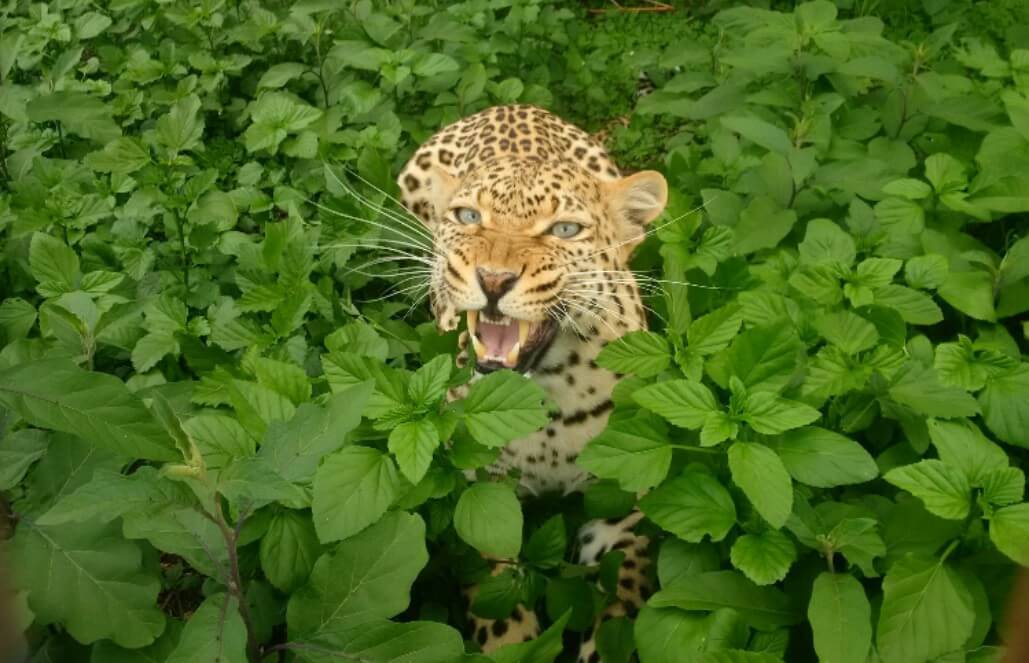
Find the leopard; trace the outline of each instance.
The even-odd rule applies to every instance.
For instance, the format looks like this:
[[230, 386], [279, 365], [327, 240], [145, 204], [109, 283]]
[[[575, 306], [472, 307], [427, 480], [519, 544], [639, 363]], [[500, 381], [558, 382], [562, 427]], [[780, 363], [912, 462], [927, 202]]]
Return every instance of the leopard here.
[[[529, 376], [544, 390], [553, 408], [544, 429], [508, 443], [487, 472], [492, 478], [516, 474], [519, 494], [526, 498], [552, 491], [567, 494], [582, 490], [595, 479], [575, 462], [588, 442], [603, 431], [613, 407], [613, 392], [622, 376], [598, 366], [597, 356], [606, 345], [629, 332], [646, 330], [647, 322], [639, 286], [629, 266], [631, 255], [668, 203], [668, 185], [662, 173], [649, 169], [624, 176], [601, 142], [582, 129], [537, 106], [520, 104], [491, 107], [444, 126], [417, 148], [396, 177], [402, 204], [432, 234], [433, 256], [429, 280], [430, 308], [438, 328], [444, 332], [461, 328], [457, 364], [473, 368], [474, 380], [504, 368]], [[584, 663], [599, 661], [594, 635], [600, 622], [616, 617], [635, 618], [652, 585], [647, 536], [634, 532], [643, 515], [636, 510], [625, 517], [588, 521], [577, 534], [577, 563], [596, 564], [611, 549], [624, 552], [615, 598], [582, 637], [577, 656]], [[518, 606], [507, 619], [485, 619], [469, 613], [470, 635], [486, 654], [508, 644], [530, 640], [541, 633], [541, 621], [529, 606]], [[492, 560], [492, 573], [500, 573], [511, 561]], [[462, 398], [464, 388], [457, 388], [450, 397]], [[467, 589], [467, 599], [474, 599], [477, 587]]]

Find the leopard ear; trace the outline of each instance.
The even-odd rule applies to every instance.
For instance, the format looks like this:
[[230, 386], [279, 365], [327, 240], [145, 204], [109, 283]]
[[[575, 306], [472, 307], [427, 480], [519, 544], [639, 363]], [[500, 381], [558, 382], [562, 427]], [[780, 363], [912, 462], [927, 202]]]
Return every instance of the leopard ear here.
[[398, 177], [397, 182], [401, 192], [404, 205], [428, 226], [432, 227], [442, 218], [459, 183], [458, 178], [452, 175], [439, 165], [423, 158], [416, 157], [409, 162]]
[[628, 252], [642, 240], [646, 232], [646, 226], [662, 213], [666, 205], [668, 194], [666, 181], [663, 175], [656, 171], [649, 170], [636, 173], [607, 184], [609, 204], [619, 226], [619, 241], [624, 242]]

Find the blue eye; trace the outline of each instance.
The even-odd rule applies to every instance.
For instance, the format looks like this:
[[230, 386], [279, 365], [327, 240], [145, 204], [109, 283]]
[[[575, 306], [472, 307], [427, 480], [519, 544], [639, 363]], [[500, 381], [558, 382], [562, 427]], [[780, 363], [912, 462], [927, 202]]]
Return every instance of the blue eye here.
[[581, 224], [570, 222], [559, 222], [554, 224], [548, 229], [548, 233], [558, 238], [567, 239], [571, 238], [579, 234], [582, 230]]
[[467, 225], [475, 225], [481, 223], [481, 214], [476, 210], [469, 208], [457, 208], [455, 211], [455, 216], [460, 223]]

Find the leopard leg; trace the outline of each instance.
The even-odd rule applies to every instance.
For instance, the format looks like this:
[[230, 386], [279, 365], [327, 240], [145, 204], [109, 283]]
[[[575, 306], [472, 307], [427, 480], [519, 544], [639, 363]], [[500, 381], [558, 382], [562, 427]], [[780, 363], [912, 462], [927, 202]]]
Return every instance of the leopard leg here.
[[578, 538], [580, 545], [579, 564], [598, 564], [605, 554], [612, 550], [621, 550], [625, 555], [618, 573], [616, 599], [604, 609], [591, 629], [587, 631], [580, 647], [578, 658], [579, 663], [599, 663], [600, 657], [595, 641], [596, 632], [602, 623], [614, 618], [623, 617], [634, 619], [651, 592], [651, 581], [648, 577], [647, 570], [651, 562], [648, 554], [649, 538], [634, 534], [633, 529], [644, 515], [637, 510], [622, 519], [591, 520], [581, 528]]
[[[488, 654], [507, 644], [518, 643], [534, 639], [540, 635], [541, 631], [535, 612], [518, 604], [509, 616], [503, 619], [493, 619], [480, 617], [471, 612], [471, 607], [478, 592], [478, 585], [472, 585], [464, 590], [469, 608], [467, 619], [471, 638], [477, 642], [483, 652]], [[497, 575], [510, 565], [506, 563], [492, 563], [491, 575]]]

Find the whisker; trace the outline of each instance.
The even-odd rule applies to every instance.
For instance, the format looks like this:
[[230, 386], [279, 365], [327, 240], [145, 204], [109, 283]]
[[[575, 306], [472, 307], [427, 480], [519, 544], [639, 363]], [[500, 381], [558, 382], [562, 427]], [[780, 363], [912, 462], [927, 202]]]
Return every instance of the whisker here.
[[[400, 204], [400, 211], [394, 211], [378, 205], [362, 195], [354, 188], [349, 186], [326, 164], [325, 170], [342, 189], [366, 206], [382, 215], [392, 219], [414, 231], [424, 235], [428, 240], [432, 238], [431, 232], [424, 226], [421, 220], [412, 215]], [[367, 181], [358, 174], [343, 167], [347, 172], [356, 177], [372, 188], [399, 204], [396, 200]]]

